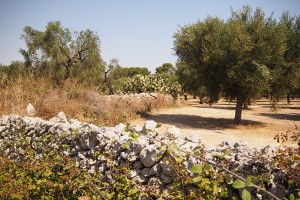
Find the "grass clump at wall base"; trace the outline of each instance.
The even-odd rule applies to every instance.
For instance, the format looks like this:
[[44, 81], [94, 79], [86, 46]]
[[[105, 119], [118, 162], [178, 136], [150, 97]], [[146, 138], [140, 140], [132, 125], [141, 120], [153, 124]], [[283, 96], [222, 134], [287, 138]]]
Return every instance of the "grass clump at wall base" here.
[[62, 110], [69, 118], [75, 118], [87, 122], [94, 123], [98, 125], [115, 125], [121, 122], [125, 122], [140, 115], [148, 114], [151, 110], [156, 109], [176, 106], [176, 104], [170, 96], [162, 95], [158, 95], [154, 98], [147, 94], [141, 95], [104, 95], [100, 93], [98, 88], [85, 85], [80, 83], [75, 79], [70, 79], [63, 81], [58, 84], [46, 78], [37, 78], [21, 76], [11, 79], [2, 75], [0, 82], [0, 115], [16, 114], [21, 115], [27, 115], [26, 108], [29, 103], [33, 105], [37, 111], [36, 116], [46, 119], [50, 119]]

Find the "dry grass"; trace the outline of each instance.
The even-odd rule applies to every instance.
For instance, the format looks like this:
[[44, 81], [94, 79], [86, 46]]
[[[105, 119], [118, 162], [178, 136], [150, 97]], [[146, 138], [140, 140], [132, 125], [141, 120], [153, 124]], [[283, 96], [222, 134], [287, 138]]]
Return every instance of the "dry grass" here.
[[164, 95], [158, 95], [156, 99], [147, 95], [126, 95], [122, 96], [114, 95], [110, 96], [102, 95], [94, 89], [84, 86], [73, 80], [69, 80], [62, 83], [59, 87], [43, 78], [39, 78], [38, 80], [28, 77], [19, 77], [14, 80], [9, 80], [4, 74], [0, 82], [0, 115], [14, 114], [23, 115], [27, 115], [26, 107], [29, 103], [33, 104], [37, 111], [37, 116], [46, 119], [54, 117], [58, 112], [62, 111], [70, 118], [75, 118], [84, 121], [104, 125], [114, 125], [121, 122], [126, 122], [131, 119], [135, 118], [140, 115], [145, 115], [155, 109], [178, 106], [179, 105], [169, 97]]

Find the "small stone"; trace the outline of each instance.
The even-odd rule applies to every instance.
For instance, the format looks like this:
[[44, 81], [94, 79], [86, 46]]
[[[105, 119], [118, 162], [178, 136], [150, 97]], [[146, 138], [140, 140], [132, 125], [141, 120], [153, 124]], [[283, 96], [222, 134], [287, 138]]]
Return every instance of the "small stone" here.
[[142, 132], [144, 133], [156, 131], [155, 130], [157, 126], [157, 123], [156, 122], [152, 120], [147, 120], [149, 121], [146, 121], [143, 127]]
[[121, 152], [120, 157], [125, 160], [127, 159], [128, 154], [124, 152]]
[[157, 145], [153, 144], [154, 145], [149, 145], [142, 150], [140, 154], [140, 157], [141, 161], [145, 167], [151, 167], [155, 165], [162, 156], [161, 154], [159, 157], [159, 153], [163, 153], [165, 149], [161, 150], [159, 150]]
[[172, 139], [178, 138], [178, 137], [180, 133], [179, 129], [177, 127], [173, 126], [169, 126], [166, 132], [167, 135]]
[[160, 189], [162, 189], [164, 185], [164, 184], [161, 180], [156, 177], [151, 177], [148, 183], [149, 186], [154, 187]]
[[137, 175], [141, 173], [141, 170], [131, 170], [130, 173], [130, 178], [132, 179], [137, 176]]
[[139, 175], [135, 176], [132, 180], [135, 182], [142, 184], [147, 182], [147, 179], [142, 175]]
[[115, 126], [115, 133], [121, 136], [123, 136], [126, 128], [126, 127], [127, 126], [122, 123], [121, 123]]
[[66, 116], [63, 112], [59, 112], [58, 115], [50, 119], [51, 122], [60, 123], [68, 123], [67, 117]]
[[91, 174], [94, 174], [96, 172], [95, 167], [96, 166], [91, 166], [89, 170], [90, 175]]
[[26, 109], [28, 116], [35, 116], [37, 112], [33, 105], [30, 103], [29, 103], [26, 108]]
[[79, 143], [82, 149], [86, 150], [93, 149], [94, 149], [98, 142], [97, 137], [97, 135], [93, 133], [85, 133], [84, 131], [84, 133], [80, 135], [79, 139]]
[[162, 169], [164, 174], [169, 175], [167, 176], [172, 176], [176, 175], [176, 173], [173, 167], [168, 163], [164, 160], [163, 160], [159, 163], [160, 165], [160, 166]]
[[144, 167], [143, 163], [140, 161], [136, 161], [134, 164], [134, 169], [140, 169]]
[[151, 168], [145, 168], [141, 170], [141, 174], [146, 177], [148, 177], [156, 174], [155, 170], [154, 170]]
[[163, 182], [167, 184], [171, 183], [172, 182], [172, 178], [168, 176], [164, 173], [163, 172], [161, 176], [162, 182]]

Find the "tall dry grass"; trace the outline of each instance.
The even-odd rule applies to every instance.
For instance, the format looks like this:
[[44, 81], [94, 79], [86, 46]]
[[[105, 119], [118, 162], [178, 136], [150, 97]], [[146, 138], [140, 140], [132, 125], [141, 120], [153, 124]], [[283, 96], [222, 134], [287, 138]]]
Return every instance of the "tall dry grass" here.
[[37, 112], [36, 116], [46, 119], [54, 117], [58, 112], [62, 111], [66, 114], [68, 118], [75, 118], [79, 120], [94, 123], [98, 125], [114, 125], [122, 122], [126, 122], [141, 115], [143, 116], [155, 109], [178, 106], [178, 104], [173, 101], [171, 97], [163, 95], [158, 95], [156, 99], [148, 95], [125, 95], [121, 96], [117, 95], [113, 95], [109, 96], [100, 94], [97, 90], [83, 85], [73, 79], [65, 81], [59, 84], [59, 86], [45, 78], [40, 78], [36, 79], [31, 77], [27, 77], [21, 76], [11, 80], [3, 74], [0, 83], [0, 115], [16, 114], [24, 116], [27, 115], [26, 107], [30, 103], [36, 108]]

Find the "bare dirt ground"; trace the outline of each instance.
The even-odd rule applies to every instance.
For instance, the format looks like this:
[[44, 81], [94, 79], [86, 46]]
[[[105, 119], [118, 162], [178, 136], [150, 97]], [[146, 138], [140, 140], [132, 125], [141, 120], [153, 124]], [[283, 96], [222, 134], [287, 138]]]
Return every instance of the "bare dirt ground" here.
[[[146, 119], [144, 118], [135, 120], [130, 122], [131, 124], [142, 125], [147, 120], [153, 120], [162, 125], [159, 131], [165, 131], [169, 125], [174, 125], [180, 129], [182, 138], [189, 135], [196, 139], [201, 138], [202, 142], [208, 147], [215, 146], [223, 141], [230, 140], [231, 142], [246, 141], [249, 147], [262, 147], [268, 145], [275, 147], [281, 145], [274, 140], [274, 134], [289, 131], [287, 130], [295, 131], [295, 125], [300, 128], [300, 100], [292, 100], [291, 105], [284, 102], [279, 103], [277, 112], [272, 111], [269, 100], [263, 99], [252, 103], [248, 110], [243, 110], [242, 119], [244, 124], [240, 125], [234, 125], [233, 120], [235, 112], [235, 104], [224, 101], [221, 101], [217, 104], [211, 106], [207, 105], [200, 105], [197, 100], [191, 99], [190, 98], [188, 106], [178, 108], [174, 108], [155, 111]], [[289, 146], [297, 146], [295, 142], [288, 141], [283, 144]]]

